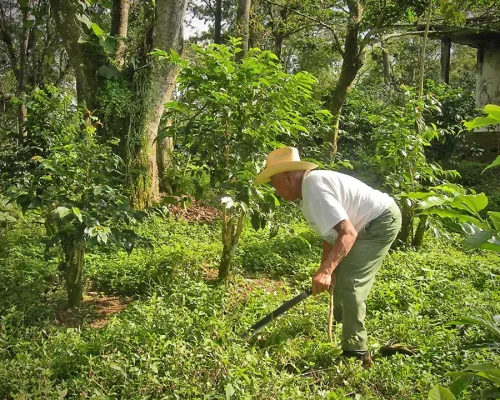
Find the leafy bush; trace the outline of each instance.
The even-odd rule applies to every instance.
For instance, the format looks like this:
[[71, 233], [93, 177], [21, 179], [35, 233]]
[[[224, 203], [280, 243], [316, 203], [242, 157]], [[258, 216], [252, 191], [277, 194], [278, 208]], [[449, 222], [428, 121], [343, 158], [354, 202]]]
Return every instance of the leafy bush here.
[[[143, 295], [100, 329], [93, 328], [86, 322], [78, 329], [70, 329], [52, 324], [30, 327], [20, 324], [16, 311], [4, 310], [0, 322], [0, 398], [72, 396], [136, 398], [230, 398], [315, 399], [352, 397], [386, 399], [425, 399], [432, 385], [443, 375], [442, 385], [448, 385], [452, 378], [444, 376], [447, 371], [460, 370], [473, 363], [499, 362], [498, 355], [490, 350], [464, 350], [464, 345], [485, 339], [484, 333], [474, 327], [456, 328], [446, 323], [478, 308], [494, 314], [499, 312], [498, 274], [497, 257], [479, 252], [464, 254], [453, 244], [458, 240], [455, 235], [427, 243], [421, 253], [399, 251], [389, 254], [377, 278], [367, 305], [370, 346], [377, 358], [374, 368], [365, 371], [356, 363], [338, 358], [341, 350], [327, 342], [326, 327], [328, 298], [320, 296], [308, 299], [269, 326], [252, 343], [243, 342], [238, 335], [310, 283], [310, 275], [320, 259], [320, 242], [303, 223], [293, 223], [294, 234], [282, 230], [270, 242], [263, 231], [245, 230], [238, 257], [238, 267], [232, 278], [223, 285], [212, 285], [203, 278], [207, 270], [216, 266], [220, 252], [218, 225], [202, 225], [158, 218], [140, 226], [140, 234], [154, 240], [154, 253], [139, 249], [128, 257], [125, 252], [113, 255], [105, 249], [93, 248], [88, 259], [88, 275], [97, 287], [112, 293], [132, 293], [144, 280], [150, 283]], [[399, 355], [384, 359], [376, 350], [385, 343], [404, 343], [413, 347], [417, 355], [410, 357]], [[43, 256], [43, 246], [38, 242], [36, 260]], [[19, 225], [18, 235], [30, 229]], [[9, 247], [18, 239], [11, 235]]]
[[[123, 188], [124, 177], [121, 171], [122, 160], [110, 150], [109, 144], [100, 144], [96, 137], [96, 119], [71, 103], [71, 98], [52, 87], [45, 90], [35, 89], [28, 104], [29, 118], [27, 124], [30, 139], [27, 145], [14, 142], [4, 149], [13, 161], [14, 165], [1, 164], [0, 174], [10, 198], [15, 198], [17, 203], [25, 210], [29, 208], [37, 210], [46, 229], [47, 249], [57, 245], [61, 251], [61, 266], [65, 272], [69, 303], [73, 307], [80, 303], [82, 294], [84, 257], [87, 246], [91, 244], [106, 244], [109, 240], [131, 252], [134, 246], [137, 235], [127, 227], [137, 222], [130, 208], [127, 193]], [[39, 114], [41, 120], [35, 120]]]
[[8, 229], [0, 232], [0, 277], [0, 315], [14, 314], [20, 322], [28, 324], [46, 317], [51, 311], [49, 307], [43, 303], [46, 299], [46, 294], [56, 286], [58, 281], [57, 264], [44, 259], [45, 245], [39, 240], [44, 234], [43, 226], [37, 222], [36, 216], [30, 215], [20, 218], [17, 223], [10, 225]]
[[[269, 190], [249, 188], [249, 184], [261, 166], [266, 153], [285, 143], [290, 146], [298, 143], [312, 145], [311, 132], [321, 137], [323, 131], [330, 129], [331, 114], [326, 110], [321, 109], [319, 102], [312, 97], [312, 88], [317, 82], [313, 76], [305, 72], [290, 74], [284, 72], [273, 52], [252, 49], [239, 61], [238, 56], [240, 39], [232, 39], [229, 45], [210, 45], [205, 48], [193, 45], [189, 60], [183, 60], [175, 53], [167, 54], [160, 50], [153, 52], [160, 57], [168, 57], [182, 66], [178, 100], [167, 104], [168, 109], [162, 135], [173, 137], [184, 158], [188, 154], [186, 167], [196, 177], [202, 177], [204, 172], [210, 175], [210, 186], [221, 195], [223, 249], [219, 271], [221, 280], [227, 276], [244, 224], [245, 215], [251, 215], [252, 226], [257, 229], [263, 228], [279, 202]], [[202, 186], [197, 184], [197, 194], [202, 195]]]

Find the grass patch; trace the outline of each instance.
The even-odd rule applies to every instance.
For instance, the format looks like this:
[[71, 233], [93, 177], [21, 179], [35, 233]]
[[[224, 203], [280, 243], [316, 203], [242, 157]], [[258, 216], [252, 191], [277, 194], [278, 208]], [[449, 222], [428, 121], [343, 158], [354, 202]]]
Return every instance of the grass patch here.
[[[142, 234], [154, 240], [155, 250], [138, 249], [129, 256], [121, 252], [92, 252], [87, 260], [86, 273], [90, 287], [109, 296], [132, 296], [121, 312], [106, 315], [107, 323], [97, 328], [91, 324], [96, 318], [85, 318], [71, 328], [61, 325], [52, 313], [19, 316], [20, 308], [11, 309], [22, 296], [1, 295], [2, 315], [0, 325], [0, 398], [55, 398], [216, 399], [337, 399], [352, 398], [375, 399], [426, 399], [428, 390], [436, 383], [449, 384], [446, 372], [458, 370], [471, 363], [490, 361], [499, 364], [500, 355], [490, 350], [465, 349], [466, 345], [484, 339], [485, 333], [474, 327], [453, 327], [446, 323], [461, 315], [477, 315], [483, 312], [500, 314], [499, 273], [500, 258], [494, 254], [480, 251], [462, 252], [454, 242], [435, 239], [420, 251], [397, 251], [389, 255], [380, 272], [368, 301], [367, 325], [376, 360], [373, 369], [363, 370], [357, 363], [340, 358], [339, 340], [333, 345], [328, 343], [326, 330], [328, 305], [327, 295], [307, 299], [262, 331], [258, 337], [248, 342], [239, 337], [249, 326], [309, 285], [312, 273], [319, 264], [320, 242], [302, 223], [292, 222], [294, 233], [282, 231], [271, 240], [266, 231], [245, 230], [233, 274], [227, 283], [217, 285], [207, 277], [207, 272], [217, 267], [221, 249], [219, 223], [200, 224], [174, 220], [155, 219], [142, 227]], [[15, 292], [21, 276], [27, 275], [26, 286], [34, 289], [22, 304], [40, 304], [41, 293], [57, 280], [57, 268], [45, 261], [35, 225], [29, 221], [9, 233], [8, 250], [2, 250], [3, 287]], [[376, 351], [386, 343], [406, 343], [417, 351], [414, 357], [397, 355], [386, 359]], [[335, 326], [335, 336], [340, 339], [341, 327]], [[100, 315], [95, 304], [91, 315]], [[13, 267], [18, 264], [25, 265], [18, 271]], [[11, 251], [17, 247], [30, 251]]]

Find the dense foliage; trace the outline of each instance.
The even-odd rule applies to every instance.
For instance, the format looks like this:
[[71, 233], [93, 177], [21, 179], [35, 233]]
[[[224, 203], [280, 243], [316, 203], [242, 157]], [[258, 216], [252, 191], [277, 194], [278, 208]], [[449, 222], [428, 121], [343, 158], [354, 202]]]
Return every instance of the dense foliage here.
[[[468, 129], [494, 130], [500, 122], [499, 105], [488, 104], [482, 117], [475, 105], [476, 65], [483, 54], [472, 47], [451, 42], [480, 35], [485, 43], [498, 36], [500, 4], [492, 0], [471, 1], [253, 0], [189, 2], [185, 0], [0, 0], [0, 398], [189, 399], [433, 399], [497, 398], [499, 393], [500, 349], [500, 184], [498, 146], [471, 142]], [[367, 329], [375, 364], [369, 371], [341, 355], [340, 340], [327, 341], [328, 296], [310, 297], [248, 341], [239, 335], [266, 314], [309, 286], [322, 257], [321, 240], [301, 222], [297, 205], [283, 203], [268, 185], [252, 185], [269, 151], [282, 146], [297, 146], [302, 158], [316, 162], [322, 169], [339, 169], [395, 197], [403, 213], [403, 229], [380, 271], [368, 300]], [[185, 41], [184, 23], [194, 16], [207, 22], [209, 29]], [[333, 328], [340, 339], [341, 325]]]
[[[129, 257], [126, 252], [93, 252], [88, 261], [88, 275], [95, 291], [138, 297], [125, 311], [110, 319], [105, 327], [97, 329], [91, 325], [99, 310], [89, 310], [91, 297], [80, 318], [86, 321], [78, 329], [68, 328], [80, 323], [54, 311], [52, 304], [58, 297], [57, 292], [44, 295], [45, 303], [16, 292], [2, 299], [0, 385], [0, 396], [48, 396], [58, 392], [62, 396], [165, 398], [239, 398], [314, 399], [347, 397], [393, 399], [405, 397], [425, 399], [430, 388], [438, 382], [446, 386], [452, 380], [445, 373], [460, 370], [472, 363], [499, 362], [498, 355], [489, 349], [473, 349], [466, 346], [490, 340], [487, 331], [475, 327], [448, 324], [464, 315], [498, 314], [498, 256], [491, 253], [463, 253], [458, 246], [458, 238], [452, 235], [425, 246], [422, 252], [393, 252], [383, 267], [368, 302], [368, 327], [376, 360], [374, 369], [364, 371], [358, 364], [339, 359], [340, 349], [328, 343], [326, 334], [327, 296], [309, 299], [272, 324], [250, 343], [240, 340], [239, 335], [259, 318], [308, 285], [320, 255], [320, 241], [301, 223], [293, 222], [294, 235], [283, 231], [269, 241], [266, 232], [245, 230], [233, 277], [226, 285], [214, 285], [210, 273], [217, 266], [220, 249], [217, 226], [193, 224], [181, 221], [155, 219], [141, 233], [154, 241], [155, 252], [138, 249]], [[25, 236], [26, 224], [20, 224], [1, 240], [8, 240], [10, 251], [2, 250], [2, 294], [12, 287], [12, 279], [33, 276], [31, 281], [21, 279], [23, 287], [31, 293], [44, 293], [35, 278], [43, 267], [46, 280], [57, 279], [57, 274], [44, 261], [32, 262], [40, 243], [36, 235]], [[399, 342], [416, 350], [416, 356], [397, 355], [387, 359], [376, 351], [380, 345]]]

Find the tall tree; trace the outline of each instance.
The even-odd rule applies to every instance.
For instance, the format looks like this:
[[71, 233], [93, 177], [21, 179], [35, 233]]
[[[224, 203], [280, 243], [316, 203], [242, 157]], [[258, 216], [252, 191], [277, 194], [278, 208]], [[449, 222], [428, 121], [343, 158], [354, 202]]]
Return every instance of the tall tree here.
[[[106, 14], [97, 6], [91, 6], [87, 3], [50, 0], [56, 12], [56, 22], [75, 72], [78, 102], [85, 102], [88, 109], [109, 121], [101, 134], [107, 137], [116, 136], [122, 139], [127, 166], [129, 185], [132, 191], [132, 203], [137, 208], [148, 206], [159, 199], [159, 191], [156, 140], [160, 118], [175, 86], [177, 70], [168, 58], [160, 59], [150, 54], [153, 49], [182, 52], [183, 44], [182, 28], [188, 0], [157, 0], [153, 2], [134, 3], [134, 15], [140, 17], [140, 21], [133, 21], [139, 37], [131, 48], [126, 49], [128, 29], [130, 25], [129, 16], [131, 4], [129, 0], [114, 1], [111, 11], [111, 25], [108, 34], [105, 25], [101, 28], [98, 17]], [[118, 100], [113, 97], [108, 102], [106, 97], [111, 95], [105, 91], [111, 86], [120, 93]], [[107, 103], [117, 102], [118, 111]]]
[[114, 60], [117, 65], [121, 67], [125, 61], [126, 40], [128, 31], [128, 25], [129, 11], [131, 3], [131, 0], [114, 0], [112, 7], [112, 21], [110, 35], [118, 38], [115, 48]]
[[249, 39], [250, 29], [249, 31], [250, 18], [251, 0], [239, 0], [236, 19], [236, 32], [238, 36], [242, 38], [242, 51], [239, 56], [241, 57], [248, 52], [249, 44]]
[[[164, 111], [164, 104], [168, 102], [174, 90], [178, 71], [176, 66], [166, 60], [150, 59], [151, 64], [146, 70], [142, 72], [143, 76], [136, 81], [135, 91], [139, 96], [139, 104], [136, 114], [132, 116], [132, 126], [127, 137], [127, 148], [129, 152], [130, 170], [137, 171], [132, 180], [131, 184], [133, 191], [133, 205], [140, 209], [159, 199], [159, 179], [156, 142], [159, 124]], [[181, 52], [183, 47], [183, 22], [188, 0], [156, 0], [156, 14], [153, 41], [153, 48]]]

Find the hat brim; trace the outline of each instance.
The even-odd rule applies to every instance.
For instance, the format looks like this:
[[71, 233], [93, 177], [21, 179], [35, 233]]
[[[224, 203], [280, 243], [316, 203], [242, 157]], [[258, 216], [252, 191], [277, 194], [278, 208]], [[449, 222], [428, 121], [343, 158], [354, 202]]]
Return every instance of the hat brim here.
[[315, 164], [310, 162], [304, 161], [289, 161], [275, 164], [271, 166], [267, 167], [257, 175], [254, 184], [258, 185], [266, 183], [270, 181], [271, 177], [279, 173], [284, 172], [294, 171], [301, 170], [311, 170], [319, 167]]

